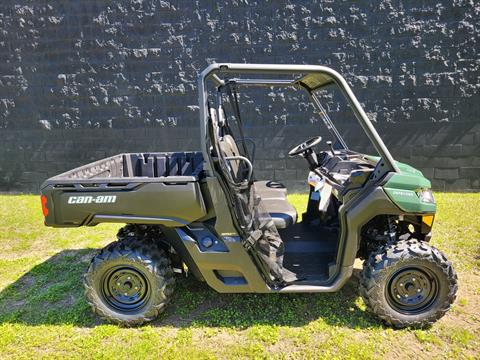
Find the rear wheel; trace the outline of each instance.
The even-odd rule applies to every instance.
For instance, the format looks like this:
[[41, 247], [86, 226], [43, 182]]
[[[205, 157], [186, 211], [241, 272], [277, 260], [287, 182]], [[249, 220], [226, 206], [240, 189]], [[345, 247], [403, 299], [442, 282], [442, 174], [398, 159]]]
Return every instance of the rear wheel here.
[[407, 327], [424, 327], [432, 324], [446, 313], [455, 299], [457, 288], [457, 276], [451, 264], [442, 252], [424, 242], [412, 239], [403, 241], [383, 247], [371, 255], [364, 263], [360, 285], [360, 292], [369, 310], [373, 312], [387, 324], [398, 328]]
[[126, 236], [122, 241], [112, 243], [106, 247], [93, 259], [84, 279], [85, 292], [87, 300], [96, 314], [110, 321], [127, 326], [135, 326], [153, 320], [163, 311], [170, 300], [174, 286], [174, 276], [169, 259], [165, 252], [154, 243], [131, 236]]

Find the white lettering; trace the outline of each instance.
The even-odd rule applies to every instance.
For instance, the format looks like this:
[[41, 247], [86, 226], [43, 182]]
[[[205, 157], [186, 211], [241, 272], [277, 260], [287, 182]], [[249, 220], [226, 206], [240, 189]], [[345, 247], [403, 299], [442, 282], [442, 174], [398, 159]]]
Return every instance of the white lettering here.
[[118, 196], [114, 195], [100, 195], [95, 197], [91, 196], [70, 196], [67, 201], [68, 204], [89, 204], [91, 203], [100, 204], [115, 203]]

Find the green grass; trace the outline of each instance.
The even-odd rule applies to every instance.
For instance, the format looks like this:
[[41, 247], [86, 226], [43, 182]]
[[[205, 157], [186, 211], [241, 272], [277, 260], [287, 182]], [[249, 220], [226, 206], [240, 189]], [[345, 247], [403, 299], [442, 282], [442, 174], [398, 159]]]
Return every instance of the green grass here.
[[[432, 243], [444, 251], [456, 266], [460, 280], [459, 298], [451, 312], [428, 330], [395, 330], [385, 327], [367, 312], [357, 290], [357, 280], [353, 277], [338, 294], [218, 294], [191, 278], [179, 279], [173, 302], [164, 314], [152, 324], [134, 329], [123, 328], [103, 322], [92, 314], [83, 297], [81, 278], [96, 250], [113, 241], [118, 225], [101, 225], [93, 228], [53, 229], [44, 227], [39, 198], [35, 196], [0, 196], [0, 209], [2, 214], [0, 240], [4, 249], [0, 255], [0, 358], [135, 358], [167, 359], [190, 358], [338, 358], [353, 359], [422, 357], [427, 358], [479, 358], [480, 336], [480, 194], [436, 194], [438, 210]], [[306, 195], [292, 195], [288, 198], [301, 214], [306, 208]]]

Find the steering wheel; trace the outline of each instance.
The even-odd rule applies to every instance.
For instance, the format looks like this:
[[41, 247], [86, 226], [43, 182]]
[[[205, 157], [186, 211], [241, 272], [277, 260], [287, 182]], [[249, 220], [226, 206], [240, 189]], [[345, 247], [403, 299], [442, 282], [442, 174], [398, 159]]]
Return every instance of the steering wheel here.
[[288, 155], [291, 157], [301, 154], [305, 152], [315, 146], [321, 142], [322, 138], [321, 136], [316, 136], [296, 146], [292, 149], [289, 151]]

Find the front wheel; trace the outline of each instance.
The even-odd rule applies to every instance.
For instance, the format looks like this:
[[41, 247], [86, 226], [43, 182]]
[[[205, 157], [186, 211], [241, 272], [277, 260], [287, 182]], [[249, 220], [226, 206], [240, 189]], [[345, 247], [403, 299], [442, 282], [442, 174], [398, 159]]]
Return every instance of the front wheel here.
[[387, 324], [397, 328], [410, 327], [421, 328], [432, 324], [446, 313], [455, 299], [457, 290], [457, 276], [450, 262], [441, 251], [423, 242], [412, 239], [385, 246], [372, 254], [365, 260], [360, 283], [360, 292], [368, 309], [374, 313]]
[[162, 312], [169, 301], [173, 292], [174, 277], [169, 258], [163, 250], [153, 242], [143, 241], [131, 235], [121, 241], [112, 243], [106, 247], [93, 259], [84, 279], [85, 294], [88, 302], [96, 314], [110, 321], [126, 326], [135, 326], [153, 320]]

